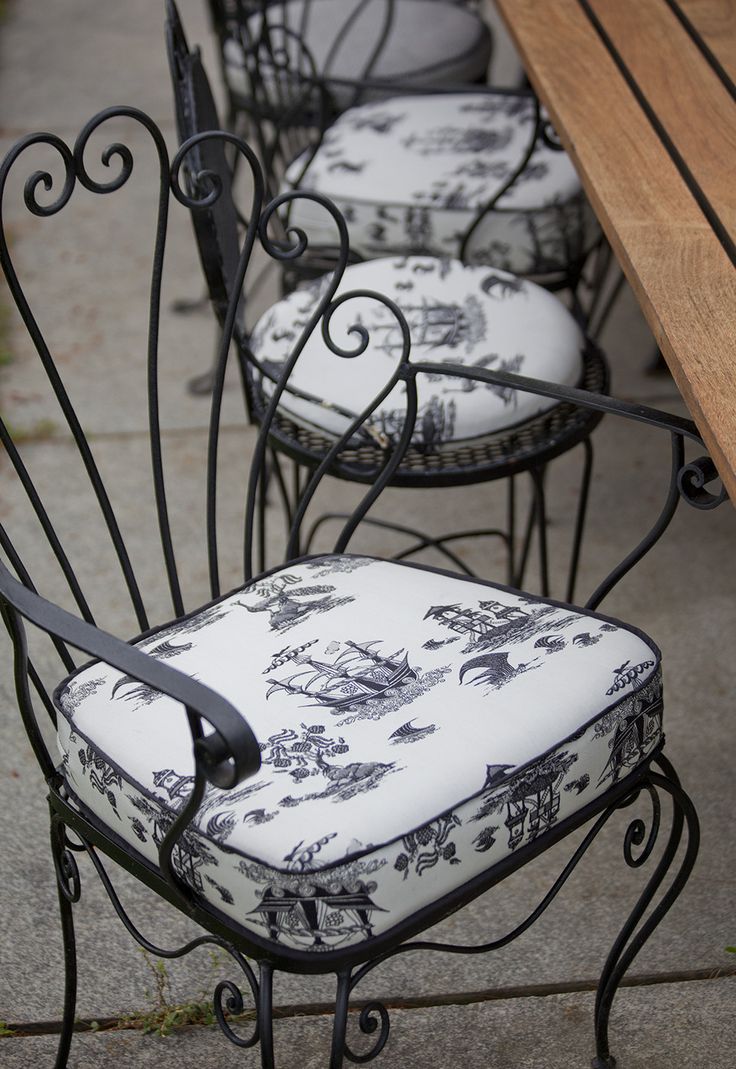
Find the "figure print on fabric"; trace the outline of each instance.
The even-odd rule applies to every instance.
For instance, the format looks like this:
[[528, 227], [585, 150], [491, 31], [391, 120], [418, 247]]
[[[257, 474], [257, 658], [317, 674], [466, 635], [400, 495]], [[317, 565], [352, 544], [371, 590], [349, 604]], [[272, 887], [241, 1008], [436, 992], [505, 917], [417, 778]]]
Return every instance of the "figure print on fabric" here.
[[78, 750], [78, 760], [93, 789], [105, 797], [116, 816], [120, 819], [116, 794], [113, 788], [120, 792], [123, 788], [123, 781], [121, 775], [91, 747], [88, 745]]
[[[121, 698], [127, 702], [136, 702], [136, 707], [150, 704], [161, 696], [158, 691], [146, 684], [139, 682], [134, 676], [124, 675], [112, 686], [111, 698]], [[158, 660], [168, 660], [192, 649], [195, 643], [191, 642], [177, 643], [168, 640], [164, 640], [151, 647], [141, 646], [144, 651]]]
[[422, 643], [422, 648], [427, 650], [434, 651], [446, 645], [459, 641], [460, 635], [440, 640], [430, 639]]
[[280, 807], [293, 808], [312, 800], [329, 800], [335, 802], [347, 801], [359, 794], [363, 794], [378, 788], [385, 777], [401, 770], [401, 766], [397, 766], [395, 762], [354, 762], [343, 765], [326, 765], [319, 770], [328, 784], [323, 790], [310, 792], [299, 796], [288, 795], [280, 800]]
[[499, 130], [479, 127], [464, 128], [452, 126], [443, 126], [427, 129], [420, 134], [414, 133], [401, 140], [401, 144], [406, 148], [412, 149], [422, 156], [428, 156], [442, 154], [453, 156], [465, 153], [491, 153], [503, 151], [510, 143], [513, 137], [513, 127], [507, 126]]
[[591, 646], [600, 641], [601, 636], [600, 634], [592, 635], [587, 631], [574, 635], [572, 641], [575, 646]]
[[[508, 849], [516, 849], [523, 841], [530, 842], [549, 829], [557, 820], [560, 807], [560, 789], [567, 772], [578, 759], [578, 755], [562, 751], [552, 755], [521, 775], [513, 777], [513, 782], [504, 788], [504, 782], [510, 779], [509, 770], [512, 766], [499, 765], [487, 767], [487, 774], [483, 794], [483, 804], [470, 819], [474, 821], [481, 821], [492, 815], [505, 811], [506, 817], [504, 824], [508, 831]], [[476, 850], [485, 848], [481, 844]]]
[[473, 840], [474, 847], [477, 852], [485, 852], [491, 849], [496, 844], [496, 838], [495, 834], [499, 829], [499, 825], [488, 825], [481, 830]]
[[572, 780], [565, 785], [564, 790], [569, 793], [574, 790], [578, 796], [590, 785], [590, 777], [588, 773], [584, 773], [579, 779]]
[[[522, 662], [512, 665], [509, 660], [509, 653], [505, 651], [498, 651], [474, 657], [464, 663], [459, 670], [459, 682], [485, 687], [489, 690], [497, 690], [508, 684], [519, 675], [539, 667], [542, 658], [538, 657], [526, 662]], [[478, 671], [475, 675], [469, 676], [469, 673]]]
[[229, 905], [234, 905], [234, 898], [230, 890], [216, 881], [207, 873], [205, 873], [205, 880], [216, 890], [220, 897], [221, 901]]
[[647, 660], [631, 667], [629, 659], [622, 664], [618, 667], [613, 669], [614, 679], [613, 684], [606, 690], [606, 694], [610, 696], [634, 683], [638, 677], [656, 665], [653, 660]]
[[394, 868], [401, 872], [405, 881], [411, 868], [419, 876], [442, 861], [455, 865], [460, 864], [461, 860], [456, 856], [457, 852], [456, 844], [450, 840], [453, 829], [462, 825], [460, 820], [455, 814], [438, 818], [406, 836], [402, 837], [403, 852], [399, 853], [394, 862]]
[[261, 762], [263, 766], [272, 766], [277, 773], [286, 772], [296, 781], [319, 775], [324, 775], [331, 767], [325, 758], [347, 753], [350, 749], [341, 735], [335, 739], [326, 737], [324, 725], [319, 724], [307, 726], [302, 721], [299, 732], [287, 727], [269, 737], [268, 741], [259, 743], [261, 754]]
[[521, 294], [528, 296], [528, 291], [525, 280], [507, 274], [501, 275], [494, 273], [490, 273], [483, 278], [480, 284], [481, 289], [489, 296], [500, 299], [507, 298]]
[[536, 640], [534, 644], [534, 649], [542, 649], [546, 653], [550, 654], [560, 652], [565, 649], [567, 644], [565, 639], [559, 635], [553, 635], [551, 636], [545, 636]]
[[579, 622], [575, 616], [563, 615], [561, 610], [546, 604], [509, 605], [493, 599], [479, 601], [473, 609], [459, 604], [432, 606], [425, 615], [424, 620], [431, 619], [468, 640], [462, 648], [462, 653], [470, 653], [496, 650], [501, 646], [521, 645], [540, 633], [558, 632]]
[[433, 724], [422, 726], [415, 726], [413, 719], [405, 723], [398, 728], [388, 737], [392, 745], [414, 743], [422, 740], [426, 738], [437, 730], [437, 726]]
[[343, 556], [323, 556], [318, 560], [304, 562], [305, 566], [314, 572], [314, 576], [318, 578], [335, 573], [348, 574], [371, 565], [371, 560], [367, 558]]
[[629, 770], [639, 765], [645, 756], [651, 751], [661, 735], [662, 721], [661, 678], [654, 678], [643, 689], [632, 694], [602, 717], [595, 725], [596, 736], [611, 735], [609, 745], [611, 754], [598, 782], [599, 787], [609, 778], [614, 784]]
[[[203, 869], [210, 866], [217, 867], [219, 863], [207, 843], [189, 829], [185, 829], [175, 846], [172, 855], [172, 865], [178, 876], [200, 894], [204, 892], [203, 877]], [[141, 814], [142, 820], [134, 818], [130, 821], [135, 824], [135, 833], [142, 842], [146, 841], [146, 829], [156, 847], [160, 846], [175, 818], [173, 814], [162, 810], [150, 800], [138, 794], [127, 796], [129, 801]], [[143, 820], [147, 828], [143, 828]]]
[[107, 682], [104, 676], [82, 682], [72, 678], [60, 693], [59, 698], [61, 706], [68, 715], [72, 716], [74, 712], [87, 698], [92, 696], [97, 690]]
[[351, 595], [339, 597], [334, 595], [335, 585], [303, 585], [300, 577], [291, 573], [286, 573], [254, 583], [235, 603], [251, 613], [270, 612], [270, 629], [281, 632], [285, 631], [315, 614], [321, 614], [354, 601]]
[[[371, 919], [375, 911], [386, 912], [372, 897], [377, 889], [377, 882], [364, 879], [385, 865], [385, 860], [374, 859], [367, 861], [356, 860], [316, 873], [300, 873], [299, 867], [305, 851], [301, 842], [284, 859], [288, 872], [277, 872], [256, 862], [240, 860], [239, 871], [257, 886], [260, 903], [248, 913], [256, 923], [266, 928], [269, 938], [279, 943], [283, 936], [291, 945], [312, 950], [328, 950], [359, 938], [369, 939], [373, 934]], [[331, 836], [326, 836], [305, 850], [314, 856]]]

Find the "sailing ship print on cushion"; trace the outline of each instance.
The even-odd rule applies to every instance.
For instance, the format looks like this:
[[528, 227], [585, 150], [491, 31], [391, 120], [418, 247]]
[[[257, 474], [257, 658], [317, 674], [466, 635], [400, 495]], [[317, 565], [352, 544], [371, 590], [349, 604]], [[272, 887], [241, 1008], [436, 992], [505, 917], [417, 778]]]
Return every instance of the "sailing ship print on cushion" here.
[[[262, 769], [230, 793], [210, 787], [173, 860], [177, 871], [196, 891], [260, 939], [319, 952], [373, 938], [545, 834], [626, 776], [656, 751], [662, 735], [659, 654], [651, 640], [617, 621], [499, 586], [416, 566], [355, 556], [321, 556], [289, 564], [140, 640], [140, 646], [170, 655], [170, 663], [216, 688], [246, 716], [261, 745]], [[146, 703], [127, 699], [135, 684], [99, 662], [73, 673], [57, 690], [58, 740], [65, 779], [71, 795], [155, 865], [158, 844], [189, 796], [193, 773], [191, 738], [180, 706], [162, 695]]]
[[[502, 386], [455, 378], [439, 371], [444, 363], [514, 372], [568, 385], [579, 385], [583, 370], [584, 335], [570, 313], [556, 297], [535, 284], [500, 271], [465, 266], [457, 261], [408, 257], [362, 263], [347, 267], [337, 295], [360, 289], [382, 292], [398, 304], [410, 327], [412, 360], [438, 364], [438, 373], [417, 376], [419, 411], [414, 431], [414, 444], [428, 450], [488, 435], [521, 424], [551, 408], [555, 401]], [[402, 354], [402, 335], [395, 316], [384, 304], [367, 296], [348, 300], [332, 318], [331, 334], [340, 343], [353, 348], [348, 329], [356, 323], [367, 329], [371, 340], [365, 354], [343, 361], [330, 352], [318, 332], [313, 331], [291, 375], [279, 407], [295, 421], [329, 435], [340, 435], [390, 379]], [[330, 279], [324, 279], [288, 295], [269, 310], [254, 326], [249, 347], [254, 357], [272, 378], [277, 378], [299, 332], [306, 327]], [[396, 387], [361, 429], [363, 437], [397, 440], [404, 421], [403, 387]], [[264, 393], [270, 392], [270, 381], [263, 380]], [[314, 395], [315, 383], [320, 383], [320, 396]]]
[[[297, 158], [286, 172], [286, 184], [323, 194], [336, 204], [348, 223], [351, 249], [367, 258], [404, 253], [459, 257], [465, 232], [522, 161], [534, 131], [535, 105], [530, 94], [451, 94], [406, 96], [350, 108], [331, 125], [303, 175], [305, 159]], [[600, 230], [569, 157], [539, 141], [525, 169], [473, 233], [465, 258], [468, 263], [489, 265], [523, 275], [539, 276], [561, 271], [591, 247]], [[291, 223], [304, 229], [313, 244], [335, 245], [334, 223], [309, 200], [301, 200], [293, 208]]]

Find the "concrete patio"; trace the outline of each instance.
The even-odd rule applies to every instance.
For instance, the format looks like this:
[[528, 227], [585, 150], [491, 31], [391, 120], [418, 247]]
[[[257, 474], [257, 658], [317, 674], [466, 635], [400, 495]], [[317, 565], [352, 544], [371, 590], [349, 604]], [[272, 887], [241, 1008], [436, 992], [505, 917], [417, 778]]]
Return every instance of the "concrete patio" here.
[[[667, 752], [695, 803], [703, 827], [699, 861], [683, 895], [636, 960], [614, 1004], [610, 1037], [621, 1069], [729, 1069], [733, 1065], [736, 958], [724, 949], [736, 942], [735, 841], [732, 822], [736, 752], [731, 714], [736, 684], [735, 512], [728, 503], [711, 513], [681, 508], [661, 544], [604, 605], [606, 610], [651, 634], [665, 654]], [[605, 955], [645, 881], [620, 856], [629, 809], [609, 824], [552, 907], [520, 941], [488, 958], [410, 954], [387, 963], [361, 985], [360, 998], [380, 997], [392, 1011], [392, 1039], [375, 1064], [406, 1069], [463, 1062], [465, 1069], [563, 1069], [591, 1064], [593, 991]], [[126, 122], [116, 129], [132, 148], [137, 168], [127, 190], [111, 198], [79, 193], [79, 203], [47, 222], [29, 217], [20, 196], [8, 196], [13, 251], [63, 369], [104, 474], [110, 473], [153, 620], [170, 615], [154, 545], [157, 533], [136, 521], [135, 501], [149, 492], [144, 349], [154, 170], [150, 142], [139, 126]], [[6, 0], [0, 25], [1, 152], [25, 133], [43, 129], [72, 142], [88, 117], [109, 104], [134, 104], [156, 119], [173, 151], [176, 137], [163, 38], [163, 0]], [[9, 642], [0, 639], [0, 805], [5, 815], [0, 902], [0, 1018], [10, 1033], [0, 1040], [0, 1066], [14, 1069], [51, 1065], [62, 999], [60, 938], [43, 785], [16, 711]], [[123, 930], [89, 866], [84, 866], [77, 916], [80, 964], [79, 1027], [68, 1064], [74, 1069], [256, 1066], [259, 1055], [229, 1046], [216, 1027], [188, 1026], [165, 1038], [132, 1027], [158, 1007], [151, 965]], [[208, 367], [215, 333], [209, 310], [178, 317], [168, 310], [174, 298], [199, 296], [203, 285], [186, 210], [172, 207], [161, 343], [163, 420], [171, 511], [188, 606], [207, 598], [201, 491], [197, 489], [209, 413], [207, 398], [192, 396], [185, 384]], [[138, 630], [97, 548], [99, 531], [85, 501], [66, 496], [63, 483], [72, 462], [73, 445], [44, 393], [34, 353], [3, 286], [0, 297], [9, 362], [0, 369], [0, 406], [51, 505], [55, 526], [72, 542], [105, 627], [124, 637]], [[607, 417], [597, 430], [595, 480], [579, 584], [583, 596], [645, 530], [664, 494], [669, 447], [666, 437]], [[503, 934], [535, 907], [573, 852], [569, 839], [437, 928], [438, 937], [457, 942], [481, 942]], [[277, 979], [276, 1051], [280, 1066], [313, 1069], [328, 1062], [332, 980], [286, 976]], [[603, 336], [616, 395], [684, 414], [676, 389], [667, 375], [647, 373], [654, 343], [631, 295], [625, 292]], [[503, 502], [492, 484], [430, 494], [390, 491], [380, 509], [436, 531], [485, 524]], [[174, 946], [192, 934], [187, 920], [122, 875], [114, 880], [135, 922], [162, 946]], [[202, 950], [167, 966], [167, 1006], [199, 1005], [230, 972]], [[35, 560], [36, 529], [3, 460], [0, 464], [2, 520], [26, 549], [37, 584], [48, 596], [62, 596], [58, 573]], [[552, 561], [560, 562], [569, 540], [580, 460], [574, 452], [550, 467]], [[235, 485], [242, 486], [253, 439], [233, 375], [226, 392], [222, 456]], [[203, 0], [178, 0], [191, 41], [201, 43], [209, 71], [218, 71]], [[232, 562], [222, 588], [237, 582], [239, 498], [222, 502], [223, 558]], [[470, 543], [461, 550], [484, 577], [500, 573], [496, 549]], [[357, 547], [379, 554], [393, 552], [396, 542], [369, 530]], [[340, 485], [330, 491], [343, 508], [353, 489]]]

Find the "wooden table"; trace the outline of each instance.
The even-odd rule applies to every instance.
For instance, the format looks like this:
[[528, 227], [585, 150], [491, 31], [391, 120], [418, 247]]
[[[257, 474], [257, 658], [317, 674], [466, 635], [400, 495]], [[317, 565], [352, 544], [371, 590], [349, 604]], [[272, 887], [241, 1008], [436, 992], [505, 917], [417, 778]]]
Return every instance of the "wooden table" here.
[[557, 132], [574, 161], [590, 199], [732, 499], [736, 503], [736, 53], [736, 0], [496, 0], [534, 87], [552, 117]]

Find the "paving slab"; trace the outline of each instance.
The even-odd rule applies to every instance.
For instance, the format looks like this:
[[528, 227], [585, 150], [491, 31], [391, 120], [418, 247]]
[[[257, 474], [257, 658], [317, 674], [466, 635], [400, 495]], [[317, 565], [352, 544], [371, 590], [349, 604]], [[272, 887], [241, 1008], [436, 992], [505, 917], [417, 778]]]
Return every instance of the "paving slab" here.
[[[391, 1037], [374, 1064], [389, 1069], [426, 1069], [428, 1063], [444, 1069], [461, 1061], [469, 1069], [568, 1069], [590, 1065], [592, 1052], [592, 993], [577, 993], [410, 1010], [391, 1009]], [[684, 984], [622, 989], [614, 1002], [610, 1028], [611, 1046], [622, 1069], [703, 1069], [732, 1069], [732, 1030], [736, 980], [722, 979]], [[128, 1031], [77, 1035], [73, 1042], [70, 1069], [210, 1069], [258, 1065], [258, 1053], [232, 1049], [215, 1028], [188, 1028], [165, 1038]], [[328, 1062], [331, 1027], [329, 1016], [282, 1019], [275, 1023], [275, 1049], [278, 1069], [323, 1069]], [[0, 1056], [6, 1069], [24, 1069], [50, 1063], [55, 1043], [51, 1037], [0, 1039]], [[366, 1040], [357, 1031], [355, 1017], [351, 1015], [348, 1036], [356, 1051], [364, 1052]]]

